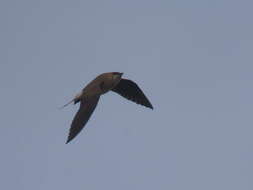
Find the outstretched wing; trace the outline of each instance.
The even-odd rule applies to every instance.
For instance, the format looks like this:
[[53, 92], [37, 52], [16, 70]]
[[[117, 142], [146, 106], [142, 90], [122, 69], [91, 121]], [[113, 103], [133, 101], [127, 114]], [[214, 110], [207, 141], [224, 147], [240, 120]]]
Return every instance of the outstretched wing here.
[[117, 86], [116, 86], [111, 90], [130, 100], [138, 104], [140, 104], [149, 108], [153, 109], [153, 107], [149, 100], [147, 98], [142, 91], [135, 82], [132, 81], [127, 79], [121, 79]]
[[83, 100], [81, 101], [80, 106], [80, 107], [74, 118], [72, 122], [71, 127], [69, 131], [69, 135], [66, 144], [69, 142], [78, 135], [80, 131], [84, 128], [85, 125], [88, 121], [93, 112], [97, 105], [100, 96], [96, 96], [96, 97], [91, 98], [88, 100], [87, 101]]

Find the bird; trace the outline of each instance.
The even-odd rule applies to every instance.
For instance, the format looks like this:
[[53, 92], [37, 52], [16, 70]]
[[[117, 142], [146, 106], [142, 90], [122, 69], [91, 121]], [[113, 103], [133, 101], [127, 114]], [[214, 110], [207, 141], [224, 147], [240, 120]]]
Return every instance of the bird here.
[[97, 105], [101, 95], [105, 94], [109, 91], [112, 91], [116, 93], [129, 100], [153, 110], [153, 106], [140, 88], [136, 83], [131, 80], [122, 78], [123, 73], [119, 72], [106, 72], [108, 73], [103, 73], [99, 75], [93, 80], [84, 87], [81, 92], [76, 95], [73, 99], [62, 107], [62, 108], [72, 103], [76, 104], [80, 103], [79, 109], [73, 119], [71, 125], [66, 143], [67, 144], [75, 138], [79, 134], [86, 124], [90, 118]]

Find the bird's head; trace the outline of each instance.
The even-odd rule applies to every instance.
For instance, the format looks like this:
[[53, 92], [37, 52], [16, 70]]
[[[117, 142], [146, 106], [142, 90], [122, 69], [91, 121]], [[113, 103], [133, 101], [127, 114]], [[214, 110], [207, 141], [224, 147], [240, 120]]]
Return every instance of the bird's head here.
[[124, 73], [116, 72], [112, 72], [112, 78], [114, 86], [117, 85], [120, 81], [123, 74]]
[[115, 80], [120, 80], [123, 74], [124, 73], [116, 72], [112, 72], [113, 78]]

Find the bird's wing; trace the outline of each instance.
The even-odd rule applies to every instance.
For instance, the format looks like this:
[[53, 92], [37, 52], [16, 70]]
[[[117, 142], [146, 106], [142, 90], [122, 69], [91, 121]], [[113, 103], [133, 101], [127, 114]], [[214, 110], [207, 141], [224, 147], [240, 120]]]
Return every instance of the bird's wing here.
[[121, 79], [120, 82], [111, 90], [130, 100], [138, 104], [140, 104], [149, 108], [153, 109], [153, 107], [149, 100], [147, 98], [142, 91], [135, 82], [134, 82], [130, 80], [125, 79]]
[[100, 96], [95, 96], [97, 97], [89, 98], [89, 100], [82, 100], [80, 104], [80, 107], [74, 118], [72, 122], [71, 127], [69, 131], [69, 135], [66, 144], [69, 142], [78, 135], [78, 134], [83, 128], [88, 121], [93, 112], [97, 105]]

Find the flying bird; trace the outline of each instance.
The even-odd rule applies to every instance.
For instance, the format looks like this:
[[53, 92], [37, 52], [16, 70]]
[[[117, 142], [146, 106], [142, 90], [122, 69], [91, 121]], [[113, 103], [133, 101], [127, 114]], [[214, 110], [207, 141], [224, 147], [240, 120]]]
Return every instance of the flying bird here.
[[122, 78], [123, 73], [117, 72], [110, 72], [108, 73], [104, 73], [98, 76], [93, 80], [79, 93], [69, 102], [62, 107], [65, 107], [71, 103], [75, 104], [80, 102], [80, 107], [73, 120], [70, 128], [68, 138], [66, 144], [68, 143], [76, 137], [84, 127], [88, 121], [93, 112], [96, 107], [101, 95], [105, 94], [110, 90], [122, 96], [127, 99], [132, 101], [136, 103], [147, 107], [153, 109], [153, 106], [136, 83], [130, 80]]

